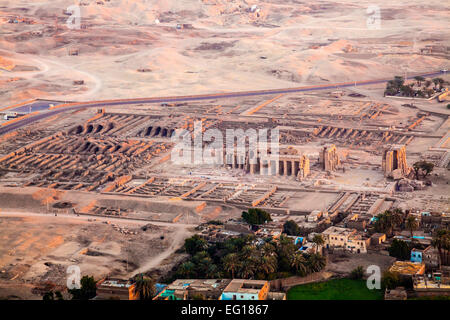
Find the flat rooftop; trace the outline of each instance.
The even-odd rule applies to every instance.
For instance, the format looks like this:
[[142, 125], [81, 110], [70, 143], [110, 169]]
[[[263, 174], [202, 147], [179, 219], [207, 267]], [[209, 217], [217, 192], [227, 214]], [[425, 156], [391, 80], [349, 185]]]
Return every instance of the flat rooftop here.
[[132, 284], [129, 282], [131, 281], [120, 279], [108, 279], [100, 283], [100, 287], [106, 287], [123, 288], [129, 288]]
[[406, 275], [410, 275], [423, 274], [425, 270], [425, 265], [421, 263], [416, 263], [405, 261], [396, 261], [391, 267], [388, 271], [394, 272], [398, 272], [398, 273]]
[[259, 292], [264, 286], [267, 282], [268, 281], [262, 280], [255, 280], [237, 279], [233, 279], [230, 283], [223, 291], [224, 292], [250, 293], [259, 293]]
[[330, 227], [324, 231], [323, 230], [323, 234], [329, 235], [331, 234], [335, 235], [348, 236], [353, 234], [354, 232], [355, 234], [355, 229], [351, 229], [333, 226], [331, 227]]

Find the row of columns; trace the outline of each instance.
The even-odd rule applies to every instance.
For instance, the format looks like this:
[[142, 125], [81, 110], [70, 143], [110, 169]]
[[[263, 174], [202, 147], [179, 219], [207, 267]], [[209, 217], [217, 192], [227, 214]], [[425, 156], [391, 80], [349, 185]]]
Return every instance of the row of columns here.
[[227, 161], [227, 165], [231, 166], [234, 169], [241, 169], [245, 170], [251, 174], [270, 175], [298, 176], [297, 175], [300, 169], [300, 161], [296, 160], [273, 160], [269, 159], [265, 160], [257, 159], [257, 163], [253, 164], [248, 162], [242, 156], [238, 162], [238, 157], [234, 155], [234, 158], [231, 164]]

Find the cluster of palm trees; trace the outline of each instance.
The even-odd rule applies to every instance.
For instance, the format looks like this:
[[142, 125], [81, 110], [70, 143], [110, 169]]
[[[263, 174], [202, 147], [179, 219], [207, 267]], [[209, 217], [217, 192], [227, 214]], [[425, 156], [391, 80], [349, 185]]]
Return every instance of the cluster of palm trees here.
[[450, 248], [450, 230], [448, 229], [440, 229], [435, 232], [433, 236], [432, 242], [431, 244], [438, 250], [439, 256], [439, 269], [441, 266], [443, 261], [447, 263], [449, 263]]
[[[303, 276], [313, 272], [317, 272], [323, 269], [326, 264], [326, 259], [321, 255], [317, 253], [311, 254], [304, 254], [299, 251], [299, 247], [295, 245], [293, 239], [288, 237], [282, 236], [276, 241], [272, 240], [258, 241], [252, 236], [244, 236], [239, 238], [229, 239], [221, 243], [210, 244], [201, 251], [191, 253], [190, 259], [179, 266], [176, 272], [176, 277], [193, 278], [224, 278], [226, 277], [248, 279], [271, 279], [281, 276], [288, 276], [294, 274]], [[320, 235], [314, 239], [316, 247], [323, 244], [323, 239]]]
[[[414, 79], [417, 81], [409, 84], [405, 84], [405, 79], [400, 76], [395, 76], [393, 80], [389, 80], [386, 86], [385, 95], [394, 96], [399, 94], [402, 96], [413, 97], [417, 96], [422, 98], [431, 97], [436, 91], [441, 91], [443, 86], [445, 82], [442, 78], [433, 78], [432, 80], [428, 80], [421, 76], [416, 76]], [[434, 86], [433, 88], [429, 88], [433, 82]], [[413, 89], [416, 84], [419, 89]]]
[[270, 243], [266, 243], [259, 248], [249, 245], [244, 246], [241, 252], [237, 253], [230, 253], [223, 257], [222, 261], [224, 270], [230, 274], [232, 278], [238, 277], [239, 278], [248, 279], [256, 277], [259, 278], [264, 278], [271, 274], [276, 272], [278, 267], [277, 254], [274, 246]]
[[310, 255], [300, 253], [296, 253], [292, 259], [291, 265], [295, 270], [297, 275], [304, 276], [316, 272], [320, 272], [326, 265], [326, 260], [323, 256], [318, 253], [308, 254]]
[[375, 231], [378, 232], [384, 233], [389, 236], [391, 236], [394, 230], [402, 225], [404, 219], [404, 215], [401, 209], [396, 208], [392, 211], [388, 210], [376, 216], [376, 221], [374, 224]]
[[[247, 279], [250, 278], [267, 279], [277, 272], [284, 272], [293, 273], [301, 276], [305, 276], [311, 273], [320, 271], [326, 266], [326, 259], [318, 253], [308, 254], [301, 253], [293, 243], [291, 239], [282, 237], [276, 245], [267, 242], [258, 249], [253, 247], [248, 246], [244, 247], [241, 253], [231, 253], [225, 256], [222, 260], [225, 271], [230, 273], [232, 279], [236, 276]], [[320, 242], [318, 238], [316, 240]]]

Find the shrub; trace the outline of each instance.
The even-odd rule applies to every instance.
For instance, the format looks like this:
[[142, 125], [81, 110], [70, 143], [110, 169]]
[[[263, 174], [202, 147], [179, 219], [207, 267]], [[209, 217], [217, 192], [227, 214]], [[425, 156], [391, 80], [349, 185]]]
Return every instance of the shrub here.
[[362, 266], [358, 266], [358, 267], [352, 270], [350, 274], [350, 279], [357, 280], [362, 279], [364, 276], [364, 271]]

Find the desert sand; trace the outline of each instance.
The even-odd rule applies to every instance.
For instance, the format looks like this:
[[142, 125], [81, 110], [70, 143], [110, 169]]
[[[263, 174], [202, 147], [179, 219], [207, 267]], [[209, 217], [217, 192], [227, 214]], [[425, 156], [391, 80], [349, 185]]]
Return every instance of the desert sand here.
[[[104, 99], [144, 97], [290, 87], [303, 85], [378, 78], [411, 71], [439, 70], [449, 61], [442, 54], [422, 55], [419, 50], [429, 44], [449, 46], [448, 34], [444, 33], [449, 16], [445, 2], [434, 0], [421, 4], [403, 0], [394, 2], [374, 1], [317, 1], [313, 3], [303, 1], [183, 0], [151, 1], [143, 0], [76, 1], [2, 1], [0, 9], [0, 84], [0, 105], [8, 105], [33, 98], [46, 98], [78, 101]], [[80, 4], [81, 16], [80, 29], [69, 29], [67, 23], [69, 15], [63, 14], [69, 5]], [[380, 29], [373, 29], [367, 8], [377, 4], [380, 9]], [[84, 80], [84, 85], [72, 85], [75, 80]], [[19, 23], [7, 23], [12, 19], [17, 19]], [[177, 24], [186, 25], [177, 30]]]

